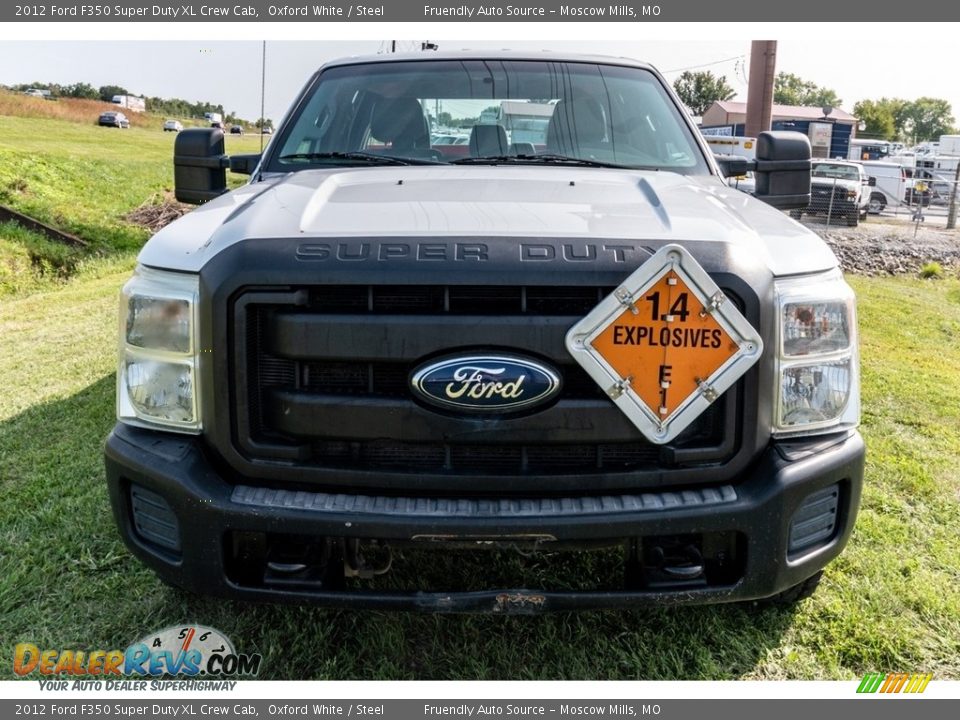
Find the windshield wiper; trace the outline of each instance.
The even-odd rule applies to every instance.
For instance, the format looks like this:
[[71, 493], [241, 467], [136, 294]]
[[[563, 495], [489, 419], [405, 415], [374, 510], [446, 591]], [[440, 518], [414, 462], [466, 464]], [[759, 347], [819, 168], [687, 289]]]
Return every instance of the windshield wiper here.
[[429, 165], [442, 164], [437, 161], [422, 159], [391, 156], [359, 151], [332, 151], [325, 152], [294, 153], [280, 156], [278, 160], [300, 160], [319, 161], [332, 159], [337, 160], [343, 160], [362, 161], [369, 164], [386, 165], [401, 165], [405, 166], [416, 165]]
[[655, 170], [660, 169], [655, 167], [631, 166], [550, 153], [543, 153], [534, 155], [526, 154], [472, 157], [460, 158], [450, 161], [450, 164], [487, 164], [491, 165], [511, 163], [524, 164], [550, 164], [570, 166], [593, 167], [624, 169], [642, 169]]

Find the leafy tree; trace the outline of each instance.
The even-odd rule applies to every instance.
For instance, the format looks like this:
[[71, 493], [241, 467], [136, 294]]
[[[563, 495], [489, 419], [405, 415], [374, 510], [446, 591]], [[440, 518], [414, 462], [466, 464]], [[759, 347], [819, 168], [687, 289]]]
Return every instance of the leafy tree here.
[[856, 103], [853, 110], [854, 114], [866, 127], [859, 133], [866, 137], [887, 140], [893, 140], [897, 135], [896, 116], [897, 106], [886, 98], [877, 101], [867, 100]]
[[675, 81], [673, 86], [680, 98], [694, 115], [701, 116], [716, 101], [730, 100], [736, 93], [726, 82], [726, 76], [717, 77], [711, 71], [701, 71], [697, 72], [685, 71]]
[[834, 90], [819, 86], [792, 73], [779, 72], [776, 77], [774, 84], [774, 103], [788, 105], [815, 107], [822, 107], [828, 105], [832, 107], [839, 107], [842, 102]]
[[111, 85], [100, 86], [98, 90], [100, 99], [106, 102], [112, 102], [112, 98], [116, 95], [127, 95], [132, 94], [126, 89], [121, 86]]
[[949, 134], [953, 131], [955, 120], [950, 103], [944, 99], [927, 97], [921, 97], [904, 105], [898, 116], [899, 125], [898, 129], [903, 136], [917, 142], [928, 140], [935, 140], [944, 134]]
[[88, 83], [79, 82], [74, 84], [65, 86], [61, 89], [61, 94], [66, 97], [97, 100], [100, 96], [98, 90]]
[[887, 139], [897, 138], [909, 142], [921, 142], [927, 140], [936, 140], [941, 134], [950, 134], [954, 128], [955, 120], [950, 102], [938, 98], [922, 97], [911, 101], [899, 98], [884, 98], [858, 102], [854, 109], [854, 114], [867, 124], [865, 135]]

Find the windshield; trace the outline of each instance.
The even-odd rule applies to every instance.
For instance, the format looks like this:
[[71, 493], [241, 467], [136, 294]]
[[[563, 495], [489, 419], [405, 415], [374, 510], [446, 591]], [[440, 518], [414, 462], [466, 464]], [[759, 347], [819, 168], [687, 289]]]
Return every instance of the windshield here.
[[429, 163], [504, 162], [562, 164], [573, 161], [639, 168], [663, 169], [684, 173], [708, 173], [705, 159], [678, 110], [654, 74], [640, 68], [566, 62], [481, 60], [432, 60], [387, 62], [335, 67], [321, 72], [295, 110], [268, 160], [268, 170], [285, 172], [310, 167], [379, 164], [367, 155]]
[[811, 173], [813, 177], [859, 181], [860, 177], [858, 168], [853, 166], [836, 164], [820, 163], [813, 165]]

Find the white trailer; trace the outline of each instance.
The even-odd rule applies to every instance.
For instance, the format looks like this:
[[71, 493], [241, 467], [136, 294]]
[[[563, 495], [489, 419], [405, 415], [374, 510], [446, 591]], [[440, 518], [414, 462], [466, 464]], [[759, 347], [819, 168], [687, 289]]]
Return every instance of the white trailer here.
[[128, 109], [132, 112], [145, 112], [146, 108], [145, 103], [145, 98], [129, 95], [114, 95], [112, 99], [112, 103]]
[[960, 156], [960, 135], [941, 135], [939, 141], [939, 154], [949, 156]]

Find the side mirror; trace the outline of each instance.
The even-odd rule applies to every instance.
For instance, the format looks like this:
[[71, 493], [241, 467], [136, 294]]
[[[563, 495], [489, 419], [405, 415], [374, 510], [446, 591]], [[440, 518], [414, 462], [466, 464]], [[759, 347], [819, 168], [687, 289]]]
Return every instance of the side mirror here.
[[871, 187], [876, 187], [877, 183], [877, 181], [876, 177], [869, 177], [868, 181], [868, 185]]
[[212, 128], [208, 129], [195, 128], [182, 130], [176, 137], [174, 152], [174, 179], [176, 199], [181, 202], [199, 205], [227, 192], [226, 179], [226, 169], [230, 163], [224, 149], [224, 136], [222, 130]]
[[730, 155], [716, 155], [715, 159], [721, 170], [724, 177], [739, 177], [744, 175], [754, 167], [754, 163], [742, 157]]
[[791, 131], [770, 131], [760, 133], [757, 140], [755, 168], [756, 197], [779, 209], [792, 209], [805, 208], [810, 204], [811, 194], [811, 145], [806, 135]]
[[245, 154], [243, 155], [233, 155], [229, 157], [229, 168], [231, 172], [241, 174], [251, 175], [254, 171], [259, 163], [261, 158], [261, 154]]

